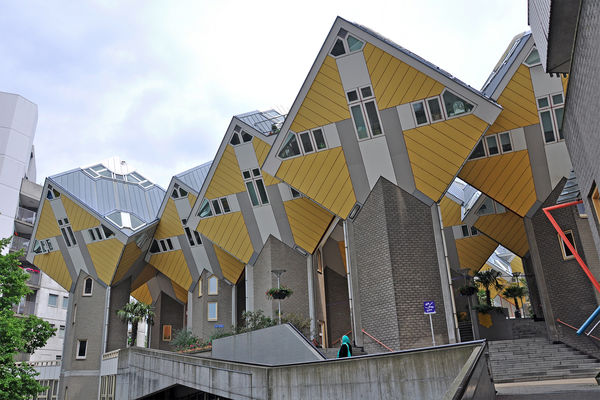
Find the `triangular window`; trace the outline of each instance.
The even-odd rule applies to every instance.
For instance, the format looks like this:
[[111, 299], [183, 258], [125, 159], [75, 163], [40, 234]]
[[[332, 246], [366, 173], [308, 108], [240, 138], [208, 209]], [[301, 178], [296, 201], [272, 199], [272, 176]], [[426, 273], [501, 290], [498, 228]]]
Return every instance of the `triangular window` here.
[[540, 64], [540, 57], [538, 52], [536, 48], [533, 48], [533, 49], [530, 53], [526, 59], [524, 63], [528, 66], [530, 66], [530, 67], [535, 65]]
[[337, 57], [346, 54], [346, 52], [343, 40], [339, 38], [337, 38], [335, 43], [330, 53], [332, 56]]
[[347, 40], [349, 51], [352, 52], [357, 51], [362, 49], [364, 43], [356, 38], [350, 35], [348, 35]]
[[249, 142], [251, 141], [253, 137], [251, 135], [244, 131], [242, 131], [242, 139], [244, 143]]
[[450, 118], [469, 113], [473, 110], [474, 106], [468, 102], [464, 99], [449, 91], [450, 90], [445, 90], [442, 96], [444, 104], [447, 117]]
[[297, 141], [296, 136], [293, 132], [289, 132], [285, 140], [279, 153], [279, 157], [284, 159], [295, 156], [301, 154], [299, 146]]
[[231, 138], [230, 143], [232, 145], [237, 145], [241, 143], [240, 140], [240, 139], [237, 133], [234, 133]]

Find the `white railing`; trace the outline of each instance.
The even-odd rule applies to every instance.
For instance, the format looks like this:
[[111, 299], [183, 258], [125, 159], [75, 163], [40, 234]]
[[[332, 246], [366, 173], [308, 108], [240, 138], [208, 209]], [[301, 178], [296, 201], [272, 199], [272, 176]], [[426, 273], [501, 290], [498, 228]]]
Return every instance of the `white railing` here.
[[27, 250], [30, 240], [22, 237], [17, 236], [13, 236], [10, 247], [10, 251], [12, 252], [16, 252], [22, 249]]
[[106, 360], [114, 358], [117, 358], [119, 354], [119, 350], [113, 350], [115, 351], [108, 352], [103, 354], [102, 359], [102, 360]]

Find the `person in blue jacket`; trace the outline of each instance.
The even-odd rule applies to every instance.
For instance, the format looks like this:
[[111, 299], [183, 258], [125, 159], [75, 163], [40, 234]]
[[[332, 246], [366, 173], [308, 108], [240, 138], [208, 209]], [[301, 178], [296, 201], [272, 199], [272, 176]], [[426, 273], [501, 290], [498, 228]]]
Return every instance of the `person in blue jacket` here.
[[337, 358], [351, 357], [352, 355], [352, 347], [350, 343], [350, 340], [348, 336], [344, 335], [342, 338], [342, 343], [340, 348], [338, 352]]

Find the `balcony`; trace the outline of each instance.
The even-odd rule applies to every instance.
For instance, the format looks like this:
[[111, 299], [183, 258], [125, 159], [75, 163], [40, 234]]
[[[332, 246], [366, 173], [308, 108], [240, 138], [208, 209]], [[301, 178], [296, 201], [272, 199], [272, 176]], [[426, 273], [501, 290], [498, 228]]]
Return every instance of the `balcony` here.
[[29, 239], [22, 237], [17, 236], [13, 236], [9, 250], [11, 252], [16, 252], [22, 249], [26, 252], [29, 245], [30, 239]]
[[19, 303], [15, 310], [17, 314], [25, 315], [34, 314], [35, 310], [35, 301], [21, 301], [23, 302]]
[[30, 210], [22, 207], [18, 207], [17, 210], [15, 218], [16, 220], [26, 224], [33, 225], [35, 221], [36, 216], [36, 212]]

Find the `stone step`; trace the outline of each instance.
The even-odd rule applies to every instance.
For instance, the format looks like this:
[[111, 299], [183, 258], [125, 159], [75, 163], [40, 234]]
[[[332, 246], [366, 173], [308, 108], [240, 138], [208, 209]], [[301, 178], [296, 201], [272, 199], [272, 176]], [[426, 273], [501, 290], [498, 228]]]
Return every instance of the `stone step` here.
[[563, 360], [565, 361], [543, 362], [522, 363], [518, 364], [507, 364], [495, 363], [490, 365], [494, 370], [501, 371], [511, 371], [517, 369], [533, 369], [548, 368], [546, 369], [555, 368], [562, 368], [571, 366], [578, 367], [583, 365], [600, 368], [600, 362], [592, 360]]
[[590, 378], [595, 377], [599, 370], [592, 370], [568, 371], [554, 374], [537, 374], [514, 376], [508, 376], [498, 377], [494, 376], [494, 383], [507, 383], [520, 382], [533, 381], [552, 380], [565, 379], [586, 378]]

